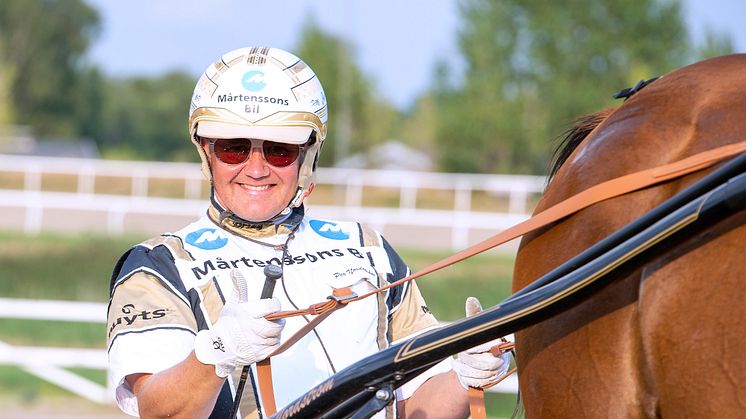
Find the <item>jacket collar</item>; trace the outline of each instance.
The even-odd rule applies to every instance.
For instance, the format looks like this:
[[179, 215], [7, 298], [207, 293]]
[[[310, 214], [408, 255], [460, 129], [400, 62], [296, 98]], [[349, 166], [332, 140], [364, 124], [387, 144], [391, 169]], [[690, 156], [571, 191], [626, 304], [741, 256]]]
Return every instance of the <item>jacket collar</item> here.
[[304, 209], [303, 205], [295, 208], [287, 215], [279, 215], [267, 221], [261, 222], [253, 222], [242, 219], [229, 210], [223, 208], [213, 196], [211, 199], [211, 204], [207, 212], [208, 217], [220, 227], [239, 235], [253, 238], [262, 237], [269, 237], [281, 234], [288, 234], [294, 231], [298, 227], [304, 216]]

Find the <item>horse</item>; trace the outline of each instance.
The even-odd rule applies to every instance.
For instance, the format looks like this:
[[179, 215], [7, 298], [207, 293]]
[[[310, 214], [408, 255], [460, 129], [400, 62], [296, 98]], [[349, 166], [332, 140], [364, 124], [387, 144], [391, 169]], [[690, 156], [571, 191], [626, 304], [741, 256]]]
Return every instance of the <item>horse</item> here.
[[[630, 269], [568, 309], [515, 334], [520, 389], [527, 418], [631, 418], [740, 417], [746, 409], [746, 306], [741, 302], [746, 294], [746, 264], [742, 259], [746, 245], [746, 212], [742, 211], [716, 222], [706, 230], [647, 258], [643, 264]], [[598, 183], [634, 172], [664, 165], [709, 149], [746, 140], [746, 54], [735, 54], [702, 61], [669, 72], [627, 98], [620, 106], [581, 118], [559, 150], [544, 193], [535, 210], [535, 214]], [[522, 238], [515, 261], [513, 287], [514, 293], [714, 170], [709, 169], [601, 202]]]

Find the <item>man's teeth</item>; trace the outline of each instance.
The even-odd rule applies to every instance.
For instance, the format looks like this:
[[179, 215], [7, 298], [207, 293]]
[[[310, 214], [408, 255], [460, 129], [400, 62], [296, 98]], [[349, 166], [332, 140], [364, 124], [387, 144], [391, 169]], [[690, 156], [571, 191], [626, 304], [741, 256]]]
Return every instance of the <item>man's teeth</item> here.
[[245, 188], [252, 191], [261, 191], [266, 190], [270, 188], [270, 185], [255, 186], [249, 185], [241, 185]]

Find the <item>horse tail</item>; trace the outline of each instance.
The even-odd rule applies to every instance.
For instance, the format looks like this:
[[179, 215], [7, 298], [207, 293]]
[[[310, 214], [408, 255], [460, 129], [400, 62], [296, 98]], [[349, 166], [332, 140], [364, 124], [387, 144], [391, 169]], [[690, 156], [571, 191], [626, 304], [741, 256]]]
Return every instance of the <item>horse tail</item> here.
[[548, 182], [552, 178], [567, 159], [582, 141], [599, 125], [609, 117], [609, 115], [617, 108], [609, 108], [594, 113], [588, 114], [576, 119], [571, 127], [557, 138], [562, 138], [559, 143], [553, 154], [551, 167], [549, 173]]

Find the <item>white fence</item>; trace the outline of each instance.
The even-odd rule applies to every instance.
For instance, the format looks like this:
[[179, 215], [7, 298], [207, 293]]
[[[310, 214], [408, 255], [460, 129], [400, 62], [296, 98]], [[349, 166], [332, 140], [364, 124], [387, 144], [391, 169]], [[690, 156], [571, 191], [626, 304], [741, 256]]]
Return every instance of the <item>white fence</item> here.
[[[105, 349], [31, 347], [11, 345], [0, 341], [0, 364], [13, 365], [21, 368], [27, 372], [80, 396], [101, 404], [113, 404], [113, 390], [64, 369], [72, 367], [81, 367], [106, 370], [107, 366], [107, 355]], [[13, 299], [0, 298], [0, 318], [86, 322], [106, 324], [107, 305], [102, 303]], [[487, 391], [514, 394], [518, 392], [518, 382], [515, 374]]]
[[[205, 211], [207, 183], [202, 179], [198, 164], [113, 161], [0, 155], [0, 229], [14, 229], [33, 234], [48, 230], [66, 231], [97, 230], [112, 234], [131, 233], [155, 234], [179, 228]], [[331, 187], [344, 193], [336, 205], [324, 205], [313, 202], [308, 213], [318, 218], [353, 219], [370, 225], [383, 233], [393, 244], [460, 249], [505, 229], [525, 219], [533, 201], [543, 190], [544, 178], [528, 176], [479, 175], [321, 168], [318, 172], [317, 187]], [[0, 364], [14, 365], [83, 397], [101, 403], [111, 403], [111, 392], [103, 386], [63, 369], [69, 367], [106, 368], [105, 350], [77, 348], [50, 348], [18, 346], [0, 342]], [[98, 303], [0, 299], [0, 318], [8, 318], [105, 323], [106, 305]], [[398, 190], [398, 207], [374, 207], [365, 205], [366, 188], [385, 188]], [[454, 196], [449, 209], [427, 209], [418, 205], [419, 197], [443, 190]], [[499, 211], [474, 211], [475, 193], [503, 197], [507, 204]], [[156, 197], [151, 193], [153, 182], [158, 180], [179, 181], [182, 185], [176, 197]], [[102, 194], [98, 189], [113, 178], [124, 179], [129, 186], [127, 194]], [[61, 192], [44, 185], [58, 176], [74, 176], [75, 189]], [[513, 393], [517, 392], [517, 378], [510, 377], [491, 391]], [[14, 178], [19, 185], [12, 185]]]
[[[111, 234], [127, 232], [154, 234], [181, 227], [205, 210], [208, 184], [201, 177], [198, 164], [188, 163], [142, 162], [0, 155], [0, 185], [0, 228], [19, 229], [32, 234], [47, 230], [103, 230]], [[353, 219], [366, 223], [379, 230], [394, 244], [460, 249], [524, 220], [544, 186], [544, 178], [533, 176], [459, 174], [320, 168], [317, 177], [317, 188], [330, 188], [342, 194], [329, 205], [315, 201], [319, 192], [311, 196], [310, 213], [318, 218]], [[370, 187], [398, 191], [398, 205], [394, 207], [367, 206], [365, 196]], [[418, 204], [420, 198], [425, 199], [440, 192], [453, 197], [446, 209], [430, 209]], [[155, 182], [164, 180], [180, 182], [179, 192], [169, 191], [174, 197], [158, 197], [151, 194]], [[475, 210], [475, 194], [504, 201], [502, 208], [494, 210]], [[75, 189], [58, 193], [44, 185], [64, 176], [74, 177]], [[125, 193], [114, 195], [99, 192], [113, 179], [124, 180], [128, 187]], [[18, 185], [9, 186], [15, 175]]]
[[[102, 349], [37, 347], [11, 345], [0, 341], [0, 364], [14, 365], [29, 373], [78, 395], [98, 403], [113, 403], [113, 393], [104, 386], [69, 371], [63, 368], [78, 367], [97, 369], [107, 369], [107, 352]], [[25, 300], [0, 298], [0, 318], [8, 318], [105, 323], [107, 305], [102, 303], [55, 301]]]

